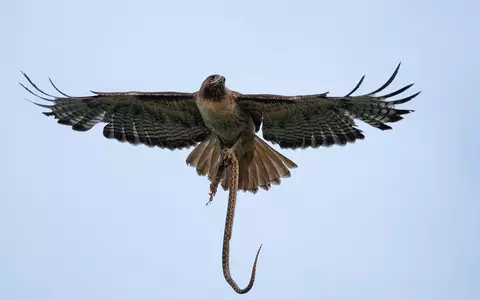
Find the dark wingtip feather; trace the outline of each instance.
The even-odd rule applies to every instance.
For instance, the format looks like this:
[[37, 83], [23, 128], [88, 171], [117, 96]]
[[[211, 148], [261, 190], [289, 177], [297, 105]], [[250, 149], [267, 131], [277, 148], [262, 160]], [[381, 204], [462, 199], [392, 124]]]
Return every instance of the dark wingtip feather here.
[[73, 125], [73, 122], [67, 119], [60, 119], [56, 122], [63, 125]]
[[400, 115], [394, 115], [392, 116], [388, 119], [389, 124], [390, 123], [392, 123], [397, 122], [403, 119], [404, 118]]
[[407, 114], [413, 112], [413, 110], [407, 110], [399, 109], [395, 109], [395, 113], [399, 115], [402, 115]]
[[387, 102], [395, 105], [405, 103], [411, 100], [419, 95], [422, 91], [420, 91], [412, 95], [405, 98], [393, 101], [392, 101]]
[[68, 98], [70, 98], [72, 97], [63, 92], [59, 89], [56, 86], [51, 79], [52, 78], [48, 78], [51, 84], [57, 92], [58, 92], [62, 95]]
[[88, 127], [80, 123], [75, 123], [77, 124], [73, 124], [72, 127], [73, 130], [76, 131], [84, 132], [89, 130], [92, 127]]
[[383, 131], [386, 130], [390, 130], [393, 128], [383, 123], [379, 122], [376, 127]]
[[382, 91], [383, 90], [387, 87], [393, 82], [397, 75], [400, 67], [401, 66], [401, 62], [400, 62], [393, 73], [390, 77], [381, 87], [374, 91], [370, 93], [361, 96], [370, 96]]
[[[27, 74], [22, 71], [21, 71], [24, 76], [33, 88], [34, 88], [39, 92], [44, 95], [49, 97], [56, 98], [56, 97], [52, 95], [47, 93], [42, 90], [31, 80]], [[23, 84], [21, 84], [23, 87], [29, 91]], [[39, 98], [41, 98], [40, 96]], [[50, 99], [49, 101], [51, 101]]]
[[363, 75], [357, 84], [345, 97], [347, 97], [351, 96], [354, 92], [356, 92], [363, 82], [365, 78], [365, 75]]
[[23, 99], [31, 103], [43, 108], [52, 109], [53, 106], [52, 105], [48, 105], [42, 104], [26, 99]]
[[34, 102], [27, 99], [24, 99], [27, 101], [31, 103], [40, 107], [52, 110], [52, 111], [47, 112], [43, 112], [41, 113], [48, 117], [49, 116], [55, 116], [55, 114], [53, 112], [52, 108], [53, 106], [51, 105], [47, 105]]
[[53, 102], [56, 100], [49, 99], [41, 96], [37, 94], [32, 91], [27, 87], [23, 84], [19, 82], [19, 85], [23, 87], [26, 91], [38, 98], [46, 101]]
[[362, 140], [365, 139], [365, 136], [362, 131], [358, 129], [359, 130], [355, 131], [355, 138], [358, 139]]
[[415, 84], [414, 83], [410, 84], [391, 93], [387, 94], [381, 97], [384, 98], [389, 98], [397, 95], [401, 93], [402, 93], [407, 90]]

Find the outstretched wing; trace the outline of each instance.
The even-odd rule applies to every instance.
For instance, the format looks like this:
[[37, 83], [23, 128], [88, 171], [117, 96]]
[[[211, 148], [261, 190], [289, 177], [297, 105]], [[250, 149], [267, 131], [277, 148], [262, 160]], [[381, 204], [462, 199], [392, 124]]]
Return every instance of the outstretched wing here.
[[103, 131], [105, 137], [123, 142], [128, 142], [132, 144], [144, 144], [151, 147], [156, 146], [163, 148], [174, 149], [188, 148], [203, 140], [210, 132], [203, 122], [202, 118], [194, 101], [194, 94], [190, 93], [168, 92], [149, 93], [135, 92], [115, 93], [91, 92], [96, 95], [81, 97], [71, 97], [62, 92], [50, 81], [52, 85], [63, 97], [58, 97], [45, 93], [34, 84], [25, 73], [25, 78], [37, 92], [47, 97], [40, 96], [24, 85], [20, 83], [26, 90], [41, 99], [51, 102], [51, 105], [35, 104], [51, 110], [43, 113], [48, 116], [53, 116], [58, 119], [58, 123], [72, 126], [72, 130], [83, 131], [88, 131], [96, 124], [102, 122], [107, 123]]
[[328, 97], [327, 93], [310, 95], [292, 96], [261, 94], [237, 94], [238, 103], [251, 113], [259, 128], [259, 122], [263, 123], [262, 129], [264, 138], [273, 143], [279, 144], [281, 148], [300, 148], [326, 146], [330, 146], [334, 144], [342, 145], [355, 142], [355, 140], [364, 138], [362, 131], [357, 128], [354, 119], [359, 119], [374, 127], [384, 130], [392, 128], [384, 123], [396, 122], [402, 119], [402, 115], [412, 112], [412, 110], [395, 109], [395, 105], [404, 103], [416, 97], [420, 92], [398, 100], [387, 101], [387, 99], [401, 94], [414, 84], [411, 84], [391, 93], [381, 96], [376, 95], [393, 82], [399, 70], [400, 63], [386, 83], [376, 90], [370, 93], [358, 96], [353, 96], [364, 80], [364, 76], [350, 93], [343, 97]]

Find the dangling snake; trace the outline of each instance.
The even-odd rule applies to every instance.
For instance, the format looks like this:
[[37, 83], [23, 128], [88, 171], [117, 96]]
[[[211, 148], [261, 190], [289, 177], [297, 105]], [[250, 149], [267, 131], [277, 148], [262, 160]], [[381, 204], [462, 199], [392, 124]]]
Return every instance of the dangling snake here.
[[224, 276], [229, 285], [233, 288], [234, 291], [240, 294], [244, 294], [250, 291], [254, 284], [258, 257], [262, 246], [261, 244], [257, 251], [253, 265], [250, 280], [247, 286], [242, 290], [233, 279], [230, 272], [229, 259], [229, 251], [230, 246], [229, 244], [232, 234], [236, 202], [238, 186], [239, 170], [239, 165], [238, 160], [233, 151], [224, 150], [223, 156], [223, 160], [220, 165], [216, 176], [212, 182], [210, 188], [210, 202], [215, 194], [222, 174], [227, 164], [231, 166], [231, 171], [229, 196], [226, 216], [224, 234], [222, 256], [222, 267]]

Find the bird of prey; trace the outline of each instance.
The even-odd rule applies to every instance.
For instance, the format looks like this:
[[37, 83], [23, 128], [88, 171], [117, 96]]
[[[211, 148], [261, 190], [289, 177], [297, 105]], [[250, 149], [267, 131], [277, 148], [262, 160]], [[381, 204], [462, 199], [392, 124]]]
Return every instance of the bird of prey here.
[[[130, 143], [170, 149], [179, 149], [196, 146], [186, 159], [187, 164], [195, 167], [198, 175], [206, 175], [211, 182], [210, 191], [210, 202], [215, 194], [219, 183], [226, 190], [230, 189], [229, 201], [222, 256], [224, 277], [237, 293], [245, 293], [253, 286], [255, 268], [260, 248], [257, 252], [249, 286], [241, 290], [231, 278], [228, 263], [228, 245], [231, 235], [236, 194], [237, 189], [255, 193], [259, 188], [267, 190], [274, 184], [280, 184], [280, 178], [290, 176], [289, 169], [297, 167], [295, 163], [267, 144], [264, 140], [288, 149], [328, 147], [334, 145], [345, 145], [364, 138], [362, 131], [356, 127], [355, 118], [381, 130], [392, 129], [387, 123], [397, 122], [413, 110], [399, 109], [395, 107], [416, 97], [420, 92], [395, 100], [390, 100], [408, 90], [413, 84], [384, 95], [377, 95], [393, 82], [399, 70], [400, 63], [387, 82], [373, 92], [361, 95], [353, 95], [364, 81], [364, 75], [352, 90], [344, 96], [334, 97], [327, 93], [291, 96], [268, 94], [245, 94], [227, 89], [224, 76], [218, 75], [207, 76], [199, 90], [193, 93], [179, 92], [93, 92], [91, 96], [72, 97], [62, 92], [49, 80], [60, 96], [50, 95], [35, 85], [25, 73], [24, 76], [36, 92], [22, 84], [25, 89], [36, 96], [51, 103], [50, 105], [34, 103], [51, 110], [43, 114], [57, 118], [58, 123], [71, 126], [75, 131], [87, 131], [99, 123], [106, 123], [102, 134], [107, 138]], [[262, 129], [264, 141], [256, 134]]]

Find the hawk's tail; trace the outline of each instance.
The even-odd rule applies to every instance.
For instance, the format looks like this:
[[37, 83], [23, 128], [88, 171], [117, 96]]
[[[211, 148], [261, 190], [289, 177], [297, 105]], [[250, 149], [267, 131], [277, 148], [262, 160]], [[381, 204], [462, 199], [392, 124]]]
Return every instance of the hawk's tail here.
[[[238, 189], [255, 193], [259, 187], [263, 189], [268, 190], [272, 184], [280, 184], [280, 178], [290, 176], [289, 169], [297, 167], [295, 163], [284, 156], [271, 147], [256, 135], [253, 147], [253, 151], [248, 153], [239, 159], [239, 182]], [[199, 144], [190, 154], [187, 158], [187, 164], [195, 166], [199, 175], [207, 175], [210, 181], [214, 179], [220, 162], [221, 150], [218, 140], [213, 134]], [[221, 184], [225, 190], [229, 189], [230, 185], [228, 174], [231, 168], [227, 168], [222, 175]]]

